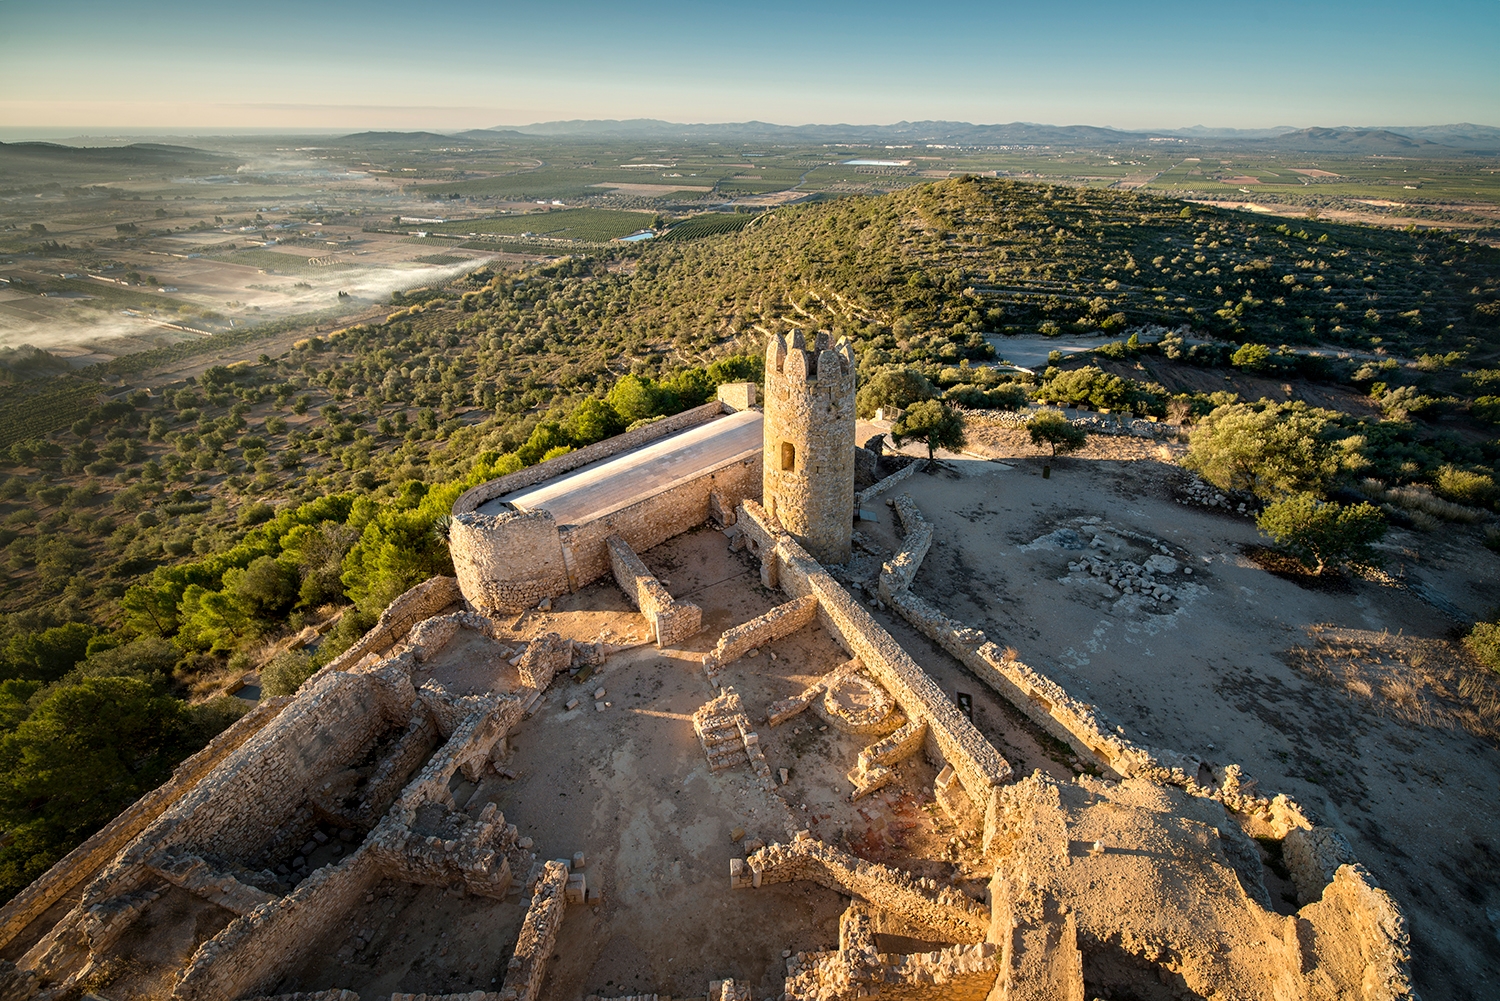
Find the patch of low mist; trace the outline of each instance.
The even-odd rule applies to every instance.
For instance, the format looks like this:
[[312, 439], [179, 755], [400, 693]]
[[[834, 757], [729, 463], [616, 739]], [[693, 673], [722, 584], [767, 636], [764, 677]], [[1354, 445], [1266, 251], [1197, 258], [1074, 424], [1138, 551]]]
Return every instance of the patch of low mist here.
[[96, 313], [75, 309], [54, 320], [23, 320], [0, 313], [0, 349], [35, 348], [68, 356], [97, 353], [116, 355], [145, 350], [200, 335], [161, 326], [165, 322], [210, 332], [229, 329], [231, 319], [237, 328], [312, 312], [353, 315], [377, 304], [388, 304], [392, 292], [443, 284], [486, 265], [487, 259], [477, 257], [457, 264], [437, 266], [432, 265], [328, 267], [310, 275], [261, 275], [254, 301], [258, 311], [224, 307], [223, 302], [247, 298], [244, 288], [224, 288], [211, 293], [217, 302], [187, 302], [218, 314], [222, 318], [215, 320], [168, 312], [157, 315], [128, 316], [118, 312]]
[[[141, 317], [100, 313], [92, 315], [71, 316], [53, 321], [14, 321], [0, 316], [0, 352], [33, 348], [57, 354], [61, 358], [70, 359], [82, 354], [103, 353], [113, 355], [143, 350], [175, 342], [195, 335], [165, 327]], [[157, 319], [167, 322], [179, 322], [189, 326], [203, 326], [203, 322], [188, 317], [164, 316]], [[133, 344], [120, 343], [127, 340], [137, 342]]]
[[[279, 316], [345, 303], [351, 306], [363, 306], [388, 302], [392, 292], [443, 284], [482, 267], [488, 262], [483, 258], [475, 258], [458, 264], [438, 266], [428, 265], [372, 267], [328, 267], [326, 276], [318, 273], [290, 277], [278, 275], [274, 277], [285, 282], [275, 287], [279, 298], [272, 302], [257, 302], [262, 307], [258, 317]], [[339, 299], [338, 291], [347, 292], [347, 298]]]

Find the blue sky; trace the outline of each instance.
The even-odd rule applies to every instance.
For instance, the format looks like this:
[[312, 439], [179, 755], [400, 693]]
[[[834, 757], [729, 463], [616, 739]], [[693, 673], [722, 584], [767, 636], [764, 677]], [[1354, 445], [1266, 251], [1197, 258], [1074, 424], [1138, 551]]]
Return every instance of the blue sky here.
[[1500, 126], [1500, 0], [1415, 3], [1300, 2], [1108, 4], [1087, 0], [1047, 3], [790, 3], [774, 0], [731, 3], [459, 2], [159, 2], [132, 5], [96, 0], [0, 0], [0, 127], [182, 130], [224, 128], [427, 128], [447, 130], [558, 119], [650, 117], [676, 121], [889, 122], [920, 119], [1106, 125], [1129, 128], [1474, 123]]

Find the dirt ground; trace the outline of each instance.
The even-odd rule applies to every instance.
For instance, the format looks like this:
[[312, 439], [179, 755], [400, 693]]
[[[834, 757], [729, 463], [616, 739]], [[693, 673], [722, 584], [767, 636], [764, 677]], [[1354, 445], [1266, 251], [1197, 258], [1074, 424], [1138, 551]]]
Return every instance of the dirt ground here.
[[[1470, 529], [1424, 534], [1393, 530], [1385, 542], [1386, 574], [1309, 587], [1264, 570], [1247, 555], [1260, 540], [1250, 521], [1177, 504], [1171, 497], [1170, 447], [1138, 440], [1095, 437], [1079, 456], [1053, 459], [1051, 479], [1042, 479], [1040, 453], [1018, 433], [991, 428], [971, 437], [970, 449], [1003, 461], [957, 457], [902, 484], [935, 527], [935, 541], [913, 589], [998, 642], [1111, 716], [1136, 741], [1242, 765], [1267, 793], [1284, 792], [1349, 838], [1360, 861], [1396, 896], [1410, 920], [1415, 981], [1424, 998], [1489, 998], [1500, 984], [1500, 812], [1493, 799], [1500, 777], [1496, 684], [1454, 642], [1463, 623], [1438, 608], [1474, 619], [1500, 605], [1500, 558], [1482, 547]], [[1138, 564], [1164, 547], [1182, 567], [1169, 576], [1177, 600], [1153, 607], [1132, 597], [1104, 594], [1098, 580], [1067, 568], [1087, 553]], [[946, 685], [968, 678], [957, 664], [936, 651], [917, 660]], [[890, 510], [877, 502], [880, 524], [862, 526], [863, 533], [883, 546], [898, 545]], [[997, 740], [1014, 762], [1026, 756]]]

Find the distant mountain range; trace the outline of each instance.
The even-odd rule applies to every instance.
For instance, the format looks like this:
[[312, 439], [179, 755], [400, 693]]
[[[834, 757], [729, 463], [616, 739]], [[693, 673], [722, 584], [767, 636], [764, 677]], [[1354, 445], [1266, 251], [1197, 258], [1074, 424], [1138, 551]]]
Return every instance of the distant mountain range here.
[[471, 131], [462, 134], [473, 139], [498, 138], [508, 135], [566, 138], [695, 139], [743, 142], [918, 144], [977, 146], [1037, 145], [1109, 146], [1171, 140], [1225, 147], [1307, 152], [1455, 154], [1500, 152], [1500, 128], [1464, 123], [1440, 126], [1237, 129], [1216, 129], [1203, 126], [1163, 130], [1126, 130], [1089, 126], [1059, 126], [1022, 122], [994, 125], [942, 121], [900, 122], [885, 126], [847, 124], [784, 126], [761, 122], [686, 124], [651, 119], [558, 121]]

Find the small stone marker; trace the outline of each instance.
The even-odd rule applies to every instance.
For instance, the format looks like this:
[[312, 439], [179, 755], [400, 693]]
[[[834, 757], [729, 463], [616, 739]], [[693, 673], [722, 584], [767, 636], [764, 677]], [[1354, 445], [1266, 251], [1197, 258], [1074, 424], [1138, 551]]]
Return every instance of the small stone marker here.
[[571, 711], [580, 704], [580, 700], [577, 698], [572, 698], [565, 703], [565, 710]]
[[602, 701], [596, 701], [595, 704], [596, 712], [602, 712], [606, 709], [606, 704]]
[[731, 832], [730, 837], [733, 842], [740, 842], [745, 836], [746, 832], [743, 827], [736, 827]]
[[593, 695], [595, 700], [602, 700], [606, 694], [606, 688], [602, 687], [596, 689]]
[[779, 770], [780, 784], [785, 785], [789, 780], [789, 772], [787, 768], [780, 768]]

